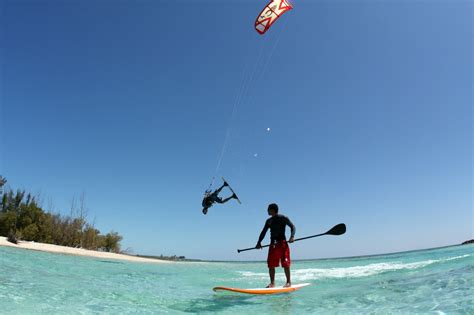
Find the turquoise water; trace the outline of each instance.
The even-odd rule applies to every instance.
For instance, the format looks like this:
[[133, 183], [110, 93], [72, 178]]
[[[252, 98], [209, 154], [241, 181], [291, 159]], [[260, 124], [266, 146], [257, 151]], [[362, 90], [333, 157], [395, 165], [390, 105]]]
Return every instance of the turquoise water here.
[[[0, 314], [169, 314], [192, 313], [251, 314], [389, 314], [393, 313], [404, 314], [422, 313], [441, 314], [474, 314], [474, 245], [467, 245], [420, 251], [368, 257], [304, 261], [295, 261], [292, 265], [293, 283], [309, 282], [313, 284], [294, 293], [268, 296], [256, 296], [214, 293], [211, 288], [218, 285], [241, 287], [262, 287], [268, 283], [267, 269], [264, 262], [240, 263], [228, 262], [156, 264], [133, 263], [45, 253], [5, 247], [0, 247]], [[277, 275], [278, 284], [284, 284], [283, 270], [279, 269]]]

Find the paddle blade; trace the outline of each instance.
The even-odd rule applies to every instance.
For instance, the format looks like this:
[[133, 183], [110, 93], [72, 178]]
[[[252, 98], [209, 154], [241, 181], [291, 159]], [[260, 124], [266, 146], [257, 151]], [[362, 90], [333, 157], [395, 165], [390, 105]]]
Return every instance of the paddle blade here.
[[333, 235], [341, 235], [345, 233], [346, 231], [346, 225], [343, 223], [342, 223], [335, 226], [327, 232], [324, 234]]

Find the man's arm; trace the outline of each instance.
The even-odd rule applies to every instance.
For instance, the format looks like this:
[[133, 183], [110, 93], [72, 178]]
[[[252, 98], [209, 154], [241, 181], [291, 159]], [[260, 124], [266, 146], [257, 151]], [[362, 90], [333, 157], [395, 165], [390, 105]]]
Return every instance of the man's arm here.
[[268, 219], [265, 223], [265, 225], [261, 232], [257, 243], [256, 248], [261, 248], [261, 241], [264, 239], [267, 232], [269, 228]]
[[286, 218], [287, 220], [286, 224], [290, 227], [291, 231], [291, 235], [289, 241], [289, 242], [293, 242], [294, 241], [294, 237], [296, 230], [295, 226], [294, 225], [288, 217]]

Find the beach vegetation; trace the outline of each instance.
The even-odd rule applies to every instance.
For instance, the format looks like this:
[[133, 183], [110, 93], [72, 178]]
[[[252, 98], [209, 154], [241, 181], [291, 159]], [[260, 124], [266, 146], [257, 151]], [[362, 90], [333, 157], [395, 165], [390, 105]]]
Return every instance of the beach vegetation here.
[[120, 241], [122, 240], [122, 236], [121, 236], [116, 232], [111, 232], [107, 234], [106, 234], [103, 241], [103, 245], [106, 251], [118, 253], [120, 252]]
[[94, 250], [119, 253], [121, 248], [120, 243], [123, 238], [119, 233], [113, 231], [104, 235], [99, 230], [95, 228], [93, 223], [87, 222], [87, 210], [85, 206], [85, 197], [82, 193], [78, 207], [74, 199], [71, 204], [70, 214], [66, 215], [44, 210], [38, 201], [40, 199], [23, 190], [14, 191], [11, 189], [5, 189], [6, 179], [0, 175], [0, 236], [7, 236], [8, 240], [15, 243], [19, 240], [31, 241]]

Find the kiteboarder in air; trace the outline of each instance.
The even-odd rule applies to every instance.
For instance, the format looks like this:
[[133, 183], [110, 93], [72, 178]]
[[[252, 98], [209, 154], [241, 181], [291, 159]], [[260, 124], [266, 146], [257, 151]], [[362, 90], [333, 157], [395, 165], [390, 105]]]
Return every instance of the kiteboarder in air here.
[[[233, 190], [225, 180], [223, 179], [224, 182], [222, 186], [211, 193], [211, 191], [210, 190], [206, 190], [202, 203], [203, 209], [202, 211], [204, 215], [206, 215], [208, 211], [208, 207], [209, 208], [215, 203], [221, 203], [221, 204], [225, 203], [231, 199], [236, 199], [240, 204], [240, 201], [237, 196]], [[221, 192], [220, 191], [225, 187], [228, 187], [231, 191], [234, 194], [229, 197], [224, 199], [223, 199], [217, 195]]]

